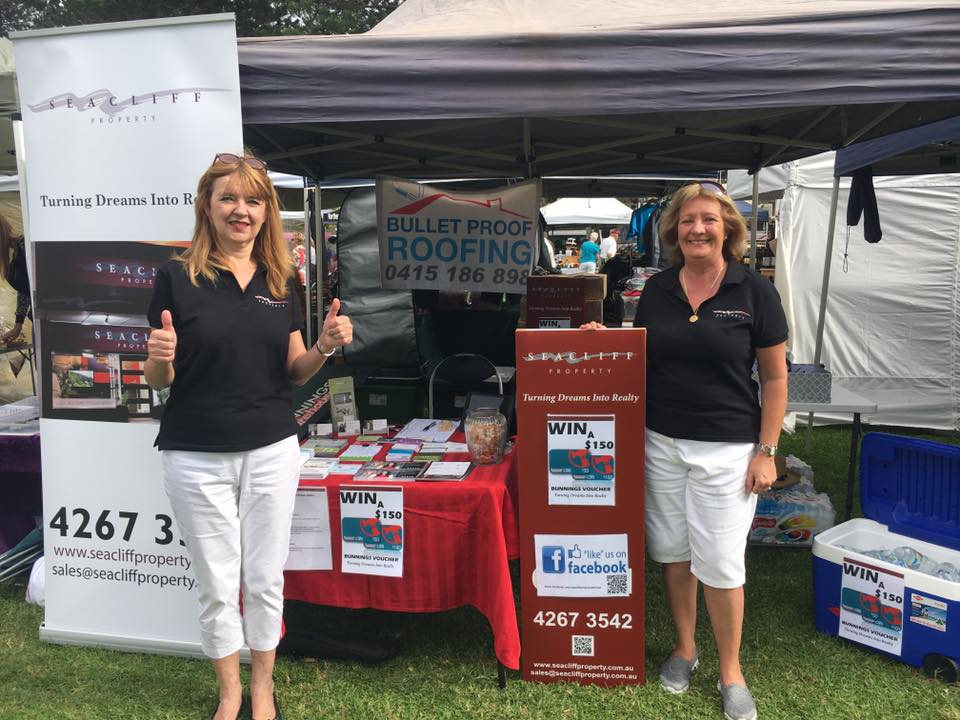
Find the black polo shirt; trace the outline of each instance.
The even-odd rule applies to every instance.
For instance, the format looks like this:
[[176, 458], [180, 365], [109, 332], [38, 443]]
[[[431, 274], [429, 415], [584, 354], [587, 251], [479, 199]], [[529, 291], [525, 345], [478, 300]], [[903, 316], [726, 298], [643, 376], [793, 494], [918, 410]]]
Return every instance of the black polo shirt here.
[[679, 268], [666, 269], [647, 281], [638, 304], [634, 325], [647, 327], [647, 426], [657, 432], [674, 438], [728, 442], [758, 442], [760, 426], [760, 414], [757, 383], [751, 378], [756, 348], [770, 347], [787, 339], [787, 323], [778, 294], [770, 281], [740, 264], [731, 262], [716, 295], [703, 303], [698, 310], [699, 322], [689, 322], [692, 311], [679, 283]]
[[265, 446], [297, 433], [290, 382], [286, 369], [290, 333], [303, 327], [301, 307], [291, 278], [285, 299], [272, 298], [267, 290], [265, 269], [259, 266], [245, 290], [241, 289], [233, 273], [221, 272], [213, 284], [200, 279], [199, 287], [191, 285], [183, 265], [171, 259], [158, 270], [148, 316], [151, 327], [161, 328], [161, 311], [170, 309], [178, 343], [174, 363], [175, 376], [156, 442], [160, 450], [186, 450], [216, 452], [243, 451]]

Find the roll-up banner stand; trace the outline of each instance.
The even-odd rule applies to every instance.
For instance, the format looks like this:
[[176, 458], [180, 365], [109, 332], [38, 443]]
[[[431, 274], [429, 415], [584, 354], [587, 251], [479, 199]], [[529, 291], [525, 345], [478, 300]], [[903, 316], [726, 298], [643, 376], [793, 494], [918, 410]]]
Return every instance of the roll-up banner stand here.
[[53, 642], [201, 656], [194, 575], [162, 489], [159, 454], [153, 445], [165, 396], [147, 387], [143, 374], [149, 328], [146, 313], [157, 267], [190, 241], [194, 223], [193, 199], [198, 179], [217, 153], [243, 151], [235, 27], [232, 14], [215, 15], [13, 33], [23, 120], [23, 145], [17, 150], [25, 160], [28, 241], [35, 257], [33, 277], [35, 326], [38, 330], [46, 583], [46, 608], [40, 638]]
[[644, 505], [645, 329], [575, 330], [517, 330], [517, 380], [521, 570], [522, 673], [524, 680], [546, 682], [564, 681], [607, 686], [644, 683]]

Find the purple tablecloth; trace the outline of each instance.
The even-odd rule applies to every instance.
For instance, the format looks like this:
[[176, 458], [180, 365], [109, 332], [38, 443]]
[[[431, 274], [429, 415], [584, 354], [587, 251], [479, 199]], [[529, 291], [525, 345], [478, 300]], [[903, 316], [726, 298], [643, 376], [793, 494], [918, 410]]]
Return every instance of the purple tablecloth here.
[[4, 552], [22, 539], [35, 525], [35, 518], [42, 515], [40, 435], [12, 435], [0, 434], [0, 552]]

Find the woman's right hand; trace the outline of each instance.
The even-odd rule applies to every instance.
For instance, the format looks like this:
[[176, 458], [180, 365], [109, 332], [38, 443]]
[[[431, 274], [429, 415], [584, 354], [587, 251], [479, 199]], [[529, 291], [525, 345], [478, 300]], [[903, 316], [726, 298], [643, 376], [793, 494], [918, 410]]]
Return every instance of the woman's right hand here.
[[172, 363], [175, 356], [177, 341], [177, 336], [172, 321], [172, 313], [168, 310], [163, 310], [161, 314], [162, 329], [152, 329], [147, 343], [148, 359], [158, 363]]
[[590, 322], [586, 323], [579, 326], [579, 329], [590, 330], [597, 330], [606, 329], [603, 324], [595, 321]]

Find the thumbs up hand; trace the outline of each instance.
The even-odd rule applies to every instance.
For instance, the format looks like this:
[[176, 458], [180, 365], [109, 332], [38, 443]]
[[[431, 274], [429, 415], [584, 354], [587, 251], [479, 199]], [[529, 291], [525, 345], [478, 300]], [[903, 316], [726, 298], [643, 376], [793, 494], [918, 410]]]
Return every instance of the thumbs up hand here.
[[177, 341], [177, 336], [172, 321], [172, 313], [168, 310], [163, 310], [161, 314], [162, 329], [152, 329], [147, 345], [148, 353], [148, 359], [158, 363], [172, 363], [175, 356]]
[[339, 316], [340, 302], [338, 298], [334, 298], [322, 326], [317, 345], [318, 349], [323, 355], [336, 348], [351, 343], [353, 333], [352, 324], [348, 316]]

